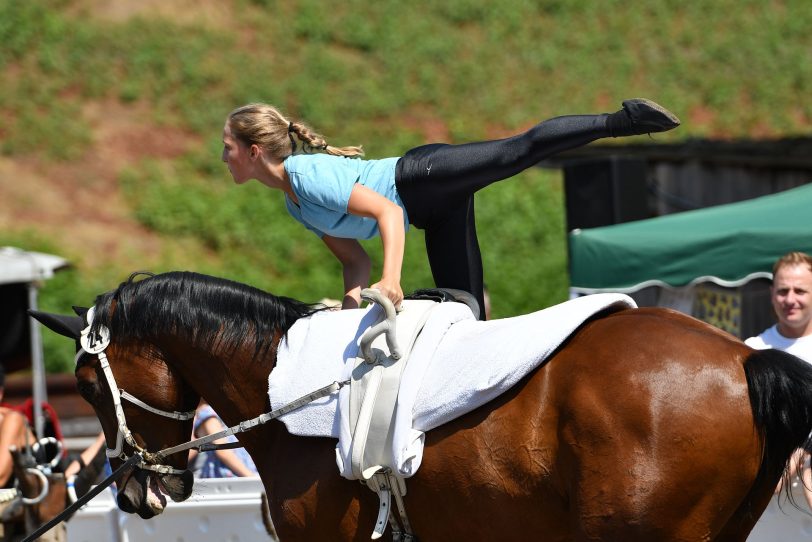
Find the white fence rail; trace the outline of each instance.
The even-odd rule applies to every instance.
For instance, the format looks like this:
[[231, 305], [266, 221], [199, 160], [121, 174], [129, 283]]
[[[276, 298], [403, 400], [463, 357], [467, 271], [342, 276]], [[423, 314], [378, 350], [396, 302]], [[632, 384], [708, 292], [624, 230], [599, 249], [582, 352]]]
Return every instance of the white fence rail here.
[[119, 511], [112, 494], [109, 490], [100, 494], [77, 513], [67, 524], [68, 542], [158, 542], [162, 541], [183, 542], [237, 542], [274, 541], [267, 533], [262, 519], [261, 504], [262, 483], [259, 478], [232, 478], [228, 479], [196, 479], [192, 497], [181, 503], [169, 502], [164, 512], [160, 515], [148, 520]]
[[787, 501], [786, 497], [782, 495], [779, 499], [774, 497], [748, 538], [748, 542], [776, 542], [812, 540], [812, 513], [803, 495], [801, 485], [797, 480], [793, 485], [792, 494], [797, 507]]

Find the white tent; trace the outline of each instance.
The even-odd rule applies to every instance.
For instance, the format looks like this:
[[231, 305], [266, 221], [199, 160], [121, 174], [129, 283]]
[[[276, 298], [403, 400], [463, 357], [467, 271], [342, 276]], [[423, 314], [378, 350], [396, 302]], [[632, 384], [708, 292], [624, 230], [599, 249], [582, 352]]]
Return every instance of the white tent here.
[[0, 247], [0, 284], [19, 283], [28, 283], [52, 278], [56, 271], [69, 265], [68, 261], [60, 257], [48, 254], [26, 251], [12, 247]]
[[[31, 252], [12, 247], [0, 247], [0, 285], [9, 284], [26, 284], [28, 296], [28, 309], [38, 309], [38, 289], [43, 281], [52, 278], [55, 272], [68, 266], [69, 261], [54, 255], [35, 252]], [[41, 406], [42, 402], [47, 402], [47, 392], [45, 382], [45, 372], [41, 339], [39, 324], [30, 317], [30, 341], [33, 396], [34, 402], [35, 432], [38, 438], [43, 437], [43, 430], [44, 420]], [[10, 310], [19, 310], [17, 306]], [[4, 308], [0, 303], [0, 311]]]

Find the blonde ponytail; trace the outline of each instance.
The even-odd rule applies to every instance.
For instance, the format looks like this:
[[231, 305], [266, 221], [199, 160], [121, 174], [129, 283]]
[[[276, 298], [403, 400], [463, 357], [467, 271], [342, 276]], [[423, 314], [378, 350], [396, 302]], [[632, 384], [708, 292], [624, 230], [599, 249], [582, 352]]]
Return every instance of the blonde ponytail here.
[[297, 145], [293, 135], [302, 142], [302, 149], [305, 153], [322, 152], [330, 155], [351, 157], [364, 155], [363, 150], [361, 146], [336, 147], [329, 145], [324, 137], [310, 129], [305, 123], [287, 120], [275, 107], [260, 103], [252, 103], [233, 110], [228, 117], [229, 126], [234, 137], [248, 145], [257, 144], [268, 154], [279, 159], [284, 159], [297, 151]]
[[290, 125], [290, 130], [303, 144], [303, 150], [307, 153], [322, 151], [329, 155], [340, 156], [362, 156], [364, 153], [362, 147], [358, 146], [336, 147], [328, 145], [324, 137], [312, 131], [308, 126], [303, 123], [293, 121]]

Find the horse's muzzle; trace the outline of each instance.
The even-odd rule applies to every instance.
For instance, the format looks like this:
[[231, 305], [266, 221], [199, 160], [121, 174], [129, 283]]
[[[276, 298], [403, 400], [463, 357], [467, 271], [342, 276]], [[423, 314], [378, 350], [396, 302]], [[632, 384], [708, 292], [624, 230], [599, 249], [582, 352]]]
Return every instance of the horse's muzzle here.
[[137, 514], [144, 519], [149, 519], [163, 512], [166, 502], [164, 495], [169, 496], [175, 502], [186, 500], [191, 494], [194, 482], [193, 472], [186, 470], [180, 475], [171, 474], [159, 475], [153, 472], [136, 468], [132, 475], [118, 493], [117, 504], [122, 511], [132, 514]]

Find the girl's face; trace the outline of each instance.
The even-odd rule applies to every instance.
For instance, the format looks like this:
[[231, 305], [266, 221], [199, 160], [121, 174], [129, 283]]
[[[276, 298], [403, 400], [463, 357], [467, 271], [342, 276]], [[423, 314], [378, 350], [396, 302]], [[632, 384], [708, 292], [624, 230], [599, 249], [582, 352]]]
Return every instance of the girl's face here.
[[222, 161], [226, 163], [235, 183], [242, 184], [253, 178], [252, 173], [253, 161], [250, 155], [251, 149], [233, 136], [228, 122], [226, 122], [223, 132], [223, 142], [224, 146], [222, 156]]

